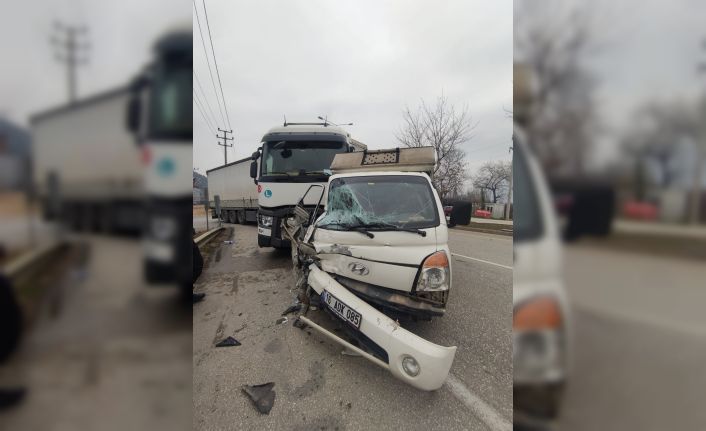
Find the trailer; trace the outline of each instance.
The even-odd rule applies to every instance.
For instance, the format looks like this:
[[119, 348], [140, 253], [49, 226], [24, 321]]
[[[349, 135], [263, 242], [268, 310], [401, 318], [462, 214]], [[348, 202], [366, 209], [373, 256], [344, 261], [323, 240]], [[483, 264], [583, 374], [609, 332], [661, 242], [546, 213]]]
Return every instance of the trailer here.
[[143, 209], [144, 191], [140, 149], [125, 126], [124, 113], [129, 97], [129, 89], [125, 86], [108, 91], [36, 114], [29, 119], [32, 138], [33, 182], [44, 216], [47, 220], [59, 220], [70, 228], [111, 232], [118, 230], [139, 231]]
[[[257, 222], [258, 200], [258, 191], [250, 176], [250, 165], [253, 159], [249, 157], [207, 171], [208, 190], [209, 196], [212, 201], [218, 196], [220, 200], [220, 217], [222, 221], [230, 223], [238, 223]], [[212, 218], [216, 218], [219, 216], [214, 210]]]

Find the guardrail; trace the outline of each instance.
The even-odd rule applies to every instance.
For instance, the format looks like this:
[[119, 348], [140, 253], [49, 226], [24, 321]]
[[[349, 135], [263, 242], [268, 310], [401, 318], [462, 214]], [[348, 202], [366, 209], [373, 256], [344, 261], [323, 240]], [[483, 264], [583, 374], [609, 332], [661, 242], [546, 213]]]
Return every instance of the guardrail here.
[[213, 238], [216, 234], [225, 229], [224, 227], [217, 227], [219, 228], [212, 229], [194, 238], [194, 242], [199, 246], [205, 245], [209, 240]]
[[4, 266], [0, 267], [0, 272], [13, 281], [31, 273], [43, 263], [44, 263], [56, 253], [64, 250], [69, 245], [66, 242], [58, 241], [53, 243], [27, 252], [6, 263]]

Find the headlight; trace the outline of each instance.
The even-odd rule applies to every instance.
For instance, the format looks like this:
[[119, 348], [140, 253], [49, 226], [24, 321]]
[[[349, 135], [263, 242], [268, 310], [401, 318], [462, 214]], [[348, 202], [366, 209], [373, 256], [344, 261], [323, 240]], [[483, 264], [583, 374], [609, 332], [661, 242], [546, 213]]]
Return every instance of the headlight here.
[[448, 290], [450, 286], [450, 271], [448, 257], [444, 251], [439, 251], [427, 257], [424, 261], [417, 284], [417, 291], [423, 292]]
[[171, 239], [175, 236], [177, 228], [177, 224], [175, 219], [171, 217], [159, 216], [153, 216], [150, 221], [150, 231], [151, 235], [154, 239], [162, 241], [166, 241]]
[[259, 215], [259, 225], [263, 227], [271, 227], [273, 223], [273, 217], [271, 216]]
[[513, 368], [516, 381], [527, 381], [555, 379], [563, 374], [564, 363], [563, 317], [558, 304], [554, 298], [546, 296], [542, 296], [520, 304], [513, 312]]

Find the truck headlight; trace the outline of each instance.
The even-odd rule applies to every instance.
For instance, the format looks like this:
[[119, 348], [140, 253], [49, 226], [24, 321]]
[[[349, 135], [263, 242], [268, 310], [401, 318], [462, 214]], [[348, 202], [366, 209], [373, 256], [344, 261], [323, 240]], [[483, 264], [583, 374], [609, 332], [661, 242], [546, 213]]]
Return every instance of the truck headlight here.
[[171, 239], [175, 236], [177, 228], [177, 224], [174, 218], [165, 216], [153, 216], [150, 221], [150, 232], [152, 237], [157, 240], [163, 241], [167, 241]]
[[529, 300], [517, 306], [513, 314], [513, 367], [516, 381], [527, 381], [553, 379], [560, 377], [564, 371], [564, 357], [563, 320], [561, 311], [557, 302], [552, 297], [543, 296]]
[[450, 285], [450, 270], [448, 257], [445, 251], [439, 251], [430, 255], [424, 260], [419, 278], [417, 284], [417, 291], [423, 292], [448, 290]]
[[260, 226], [268, 228], [272, 226], [273, 222], [273, 216], [259, 215], [259, 224]]

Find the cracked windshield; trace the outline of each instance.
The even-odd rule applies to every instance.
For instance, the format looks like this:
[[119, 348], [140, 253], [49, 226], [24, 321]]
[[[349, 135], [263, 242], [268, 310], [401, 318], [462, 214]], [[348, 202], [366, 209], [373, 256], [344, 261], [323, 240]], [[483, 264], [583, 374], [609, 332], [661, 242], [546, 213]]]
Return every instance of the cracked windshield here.
[[384, 228], [386, 223], [397, 228], [426, 228], [438, 225], [439, 221], [431, 190], [425, 178], [416, 176], [366, 176], [342, 179], [335, 179], [331, 182], [326, 214], [318, 224], [318, 227], [335, 230], [357, 225], [381, 224], [380, 228]]
[[345, 152], [344, 142], [294, 142], [283, 141], [279, 142], [269, 142], [264, 145], [262, 176], [275, 175], [282, 175], [293, 176], [315, 174], [324, 175], [324, 170], [330, 166], [335, 154]]

